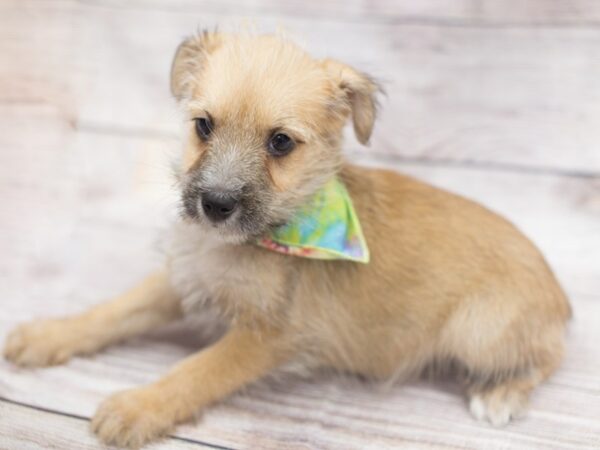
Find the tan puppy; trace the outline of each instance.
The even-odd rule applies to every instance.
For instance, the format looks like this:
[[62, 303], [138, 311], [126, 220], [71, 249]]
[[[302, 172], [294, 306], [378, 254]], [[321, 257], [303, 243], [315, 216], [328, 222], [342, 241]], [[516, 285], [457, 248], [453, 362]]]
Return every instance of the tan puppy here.
[[[205, 33], [182, 42], [173, 61], [171, 89], [187, 116], [181, 180], [183, 220], [172, 228], [168, 268], [122, 296], [73, 318], [33, 322], [19, 327], [8, 337], [4, 355], [18, 365], [35, 366], [63, 363], [74, 355], [92, 353], [106, 346], [204, 308], [216, 309], [229, 324], [228, 331], [217, 343], [184, 360], [162, 379], [145, 387], [116, 394], [101, 405], [91, 425], [104, 442], [136, 447], [173, 429], [175, 424], [190, 419], [197, 411], [279, 368], [330, 368], [382, 380], [392, 380], [414, 374], [431, 364], [459, 366], [468, 376], [467, 392], [473, 414], [500, 426], [524, 411], [530, 391], [556, 369], [562, 357], [565, 322], [570, 315], [569, 303], [540, 253], [513, 225], [475, 203], [395, 173], [352, 166], [343, 162], [341, 150], [342, 128], [350, 115], [359, 141], [367, 144], [374, 124], [377, 86], [369, 77], [335, 60], [314, 60], [293, 44], [272, 36], [248, 36]], [[276, 225], [283, 223], [335, 174], [343, 180], [353, 200], [371, 252], [371, 262], [321, 261], [280, 254], [253, 245], [256, 239]]]

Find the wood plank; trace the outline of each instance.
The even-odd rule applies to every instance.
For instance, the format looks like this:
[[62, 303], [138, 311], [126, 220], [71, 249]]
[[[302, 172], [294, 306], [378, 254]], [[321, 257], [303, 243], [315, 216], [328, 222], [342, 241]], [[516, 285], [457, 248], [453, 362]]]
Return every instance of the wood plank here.
[[[348, 144], [353, 150], [435, 161], [463, 161], [592, 173], [600, 173], [600, 156], [598, 128], [600, 121], [600, 60], [596, 57], [600, 39], [600, 29], [592, 27], [522, 28], [449, 27], [435, 24], [349, 22], [337, 18], [318, 21], [299, 16], [274, 15], [264, 16], [259, 11], [248, 16], [259, 23], [258, 29], [273, 30], [283, 24], [316, 56], [333, 56], [353, 64], [383, 80], [390, 96], [383, 101], [383, 109], [370, 150], [361, 150], [353, 140]], [[144, 6], [123, 8], [114, 3], [26, 2], [4, 1], [1, 7], [0, 54], [6, 69], [0, 76], [0, 101], [10, 104], [39, 102], [56, 109], [66, 125], [90, 130], [176, 137], [178, 128], [177, 114], [168, 92], [168, 70], [173, 52], [180, 39], [200, 25], [210, 27], [220, 23], [226, 30], [242, 20], [241, 16], [202, 10], [202, 3], [189, 12], [185, 7], [166, 10]]]
[[[16, 404], [0, 401], [0, 448], [7, 450], [43, 450], [54, 449], [103, 450], [107, 448], [99, 443], [93, 435], [88, 431], [89, 421], [84, 418], [71, 417]], [[144, 447], [150, 450], [187, 450], [207, 448], [215, 448], [201, 443], [184, 442], [180, 440], [166, 439], [161, 442]]]
[[[21, 143], [13, 139], [14, 151], [0, 156], [0, 198], [3, 206], [0, 210], [0, 245], [13, 257], [0, 260], [0, 267], [8, 274], [18, 267], [22, 277], [7, 280], [20, 298], [52, 295], [56, 298], [71, 301], [84, 295], [90, 300], [113, 294], [161, 263], [157, 238], [177, 214], [178, 198], [170, 173], [171, 160], [180, 152], [177, 140], [165, 140], [152, 137], [114, 136], [89, 132], [74, 132], [67, 129], [48, 139], [30, 139]], [[392, 167], [480, 202], [510, 219], [526, 233], [543, 251], [569, 293], [581, 295], [594, 295], [600, 291], [600, 177], [582, 178], [551, 175], [490, 171], [480, 168], [448, 167], [400, 163], [362, 153], [349, 153], [350, 158], [359, 162]], [[55, 284], [52, 292], [25, 283], [27, 276], [44, 276], [54, 281], [68, 275], [67, 282]], [[6, 128], [23, 126], [16, 114], [4, 120]], [[47, 115], [40, 123], [52, 127], [52, 116]]]
[[[572, 325], [565, 364], [554, 377], [536, 391], [528, 417], [501, 430], [476, 422], [469, 416], [459, 390], [452, 382], [417, 381], [385, 391], [354, 380], [317, 379], [312, 381], [291, 380], [260, 383], [206, 411], [197, 423], [178, 428], [176, 436], [237, 448], [372, 448], [410, 446], [417, 448], [443, 447], [482, 448], [534, 447], [543, 448], [597, 448], [600, 431], [600, 387], [597, 376], [600, 364], [596, 342], [600, 337], [597, 319], [600, 315], [600, 297], [593, 299], [575, 299], [576, 319]], [[195, 340], [194, 329], [189, 326], [171, 330], [160, 344], [157, 336], [133, 341], [90, 359], [76, 359], [66, 366], [35, 371], [16, 369], [4, 362], [0, 363], [0, 394], [5, 397], [74, 414], [90, 417], [100, 400], [114, 391], [138, 385], [156, 378], [178, 359], [191, 351], [190, 347], [174, 343], [187, 334], [189, 343]], [[1, 335], [13, 323], [0, 322]]]
[[241, 0], [207, 1], [200, 3], [193, 0], [133, 0], [125, 4], [116, 0], [101, 0], [101, 4], [124, 8], [171, 10], [199, 13], [229, 13], [233, 11], [237, 14], [304, 16], [313, 19], [321, 19], [342, 18], [346, 20], [383, 22], [390, 23], [423, 22], [441, 24], [451, 26], [480, 26], [579, 25], [584, 26], [597, 25], [600, 20], [600, 5], [595, 0], [525, 0], [509, 4], [496, 0], [456, 0], [452, 1], [434, 0], [362, 0], [356, 1], [330, 0], [325, 2], [316, 0], [288, 0], [284, 2], [275, 0], [245, 1]]

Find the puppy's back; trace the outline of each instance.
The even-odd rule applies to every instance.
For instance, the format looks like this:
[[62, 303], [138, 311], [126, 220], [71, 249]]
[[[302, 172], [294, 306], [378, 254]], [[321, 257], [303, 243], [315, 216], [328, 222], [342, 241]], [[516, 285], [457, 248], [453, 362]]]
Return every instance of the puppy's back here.
[[[368, 328], [379, 321], [390, 333], [387, 343], [400, 342], [389, 361], [401, 361], [409, 367], [419, 367], [435, 359], [459, 360], [470, 368], [492, 376], [500, 372], [516, 370], [539, 360], [541, 365], [555, 367], [562, 355], [564, 325], [570, 314], [570, 308], [565, 295], [543, 257], [533, 244], [511, 223], [476, 203], [408, 177], [389, 171], [346, 166], [341, 175], [349, 189], [371, 252], [371, 264], [351, 269], [351, 276], [339, 278], [339, 290], [359, 304], [357, 316], [366, 320], [364, 326]], [[406, 353], [411, 354], [415, 364], [407, 364]], [[388, 360], [383, 354], [378, 360]], [[372, 346], [371, 355], [377, 352]]]

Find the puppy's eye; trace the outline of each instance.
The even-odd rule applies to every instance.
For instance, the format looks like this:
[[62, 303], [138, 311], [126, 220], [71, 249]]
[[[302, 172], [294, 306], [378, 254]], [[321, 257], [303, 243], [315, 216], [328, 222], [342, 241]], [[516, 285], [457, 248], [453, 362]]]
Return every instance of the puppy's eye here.
[[270, 139], [268, 147], [270, 153], [274, 156], [284, 156], [290, 153], [295, 147], [295, 143], [293, 139], [287, 135], [282, 133], [275, 133]]
[[201, 139], [206, 140], [210, 135], [212, 131], [212, 125], [209, 118], [198, 118], [194, 119], [195, 123], [196, 132]]

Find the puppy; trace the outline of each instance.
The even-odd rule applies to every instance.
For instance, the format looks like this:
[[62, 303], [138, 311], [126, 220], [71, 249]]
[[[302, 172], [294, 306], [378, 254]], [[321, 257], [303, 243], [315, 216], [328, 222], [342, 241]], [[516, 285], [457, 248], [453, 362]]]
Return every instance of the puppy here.
[[[393, 380], [418, 373], [430, 364], [459, 366], [468, 376], [466, 390], [473, 415], [501, 426], [524, 411], [531, 390], [555, 370], [562, 358], [565, 323], [570, 316], [569, 302], [539, 251], [513, 225], [475, 203], [397, 173], [354, 166], [345, 162], [341, 152], [342, 130], [350, 117], [359, 142], [367, 144], [374, 126], [378, 87], [371, 78], [336, 60], [315, 60], [292, 43], [273, 36], [251, 36], [203, 32], [184, 41], [178, 48], [172, 65], [171, 90], [186, 115], [180, 179], [183, 218], [172, 229], [166, 268], [119, 297], [75, 317], [38, 321], [20, 326], [8, 336], [4, 356], [22, 367], [65, 363], [72, 355], [90, 354], [102, 348], [203, 309], [215, 310], [228, 324], [227, 331], [216, 343], [181, 362], [162, 378], [150, 385], [116, 394], [102, 404], [91, 422], [93, 430], [103, 442], [134, 448], [167, 433], [201, 409], [269, 373], [291, 367], [307, 370], [326, 368], [379, 380]], [[340, 260], [322, 260], [282, 254], [255, 244], [260, 238], [289, 221], [331, 179], [338, 178], [349, 193], [371, 255], [369, 264]]]

